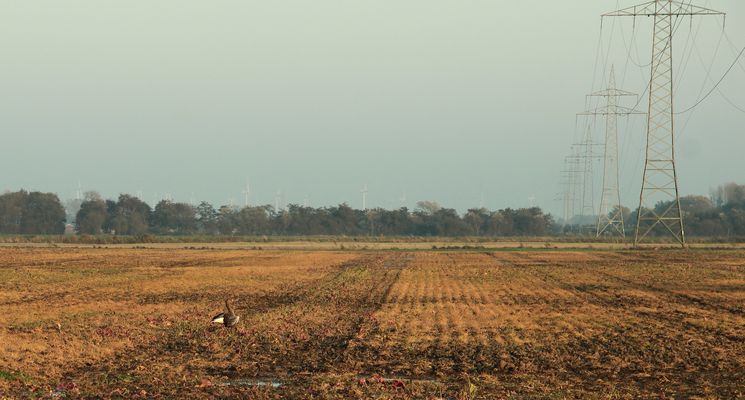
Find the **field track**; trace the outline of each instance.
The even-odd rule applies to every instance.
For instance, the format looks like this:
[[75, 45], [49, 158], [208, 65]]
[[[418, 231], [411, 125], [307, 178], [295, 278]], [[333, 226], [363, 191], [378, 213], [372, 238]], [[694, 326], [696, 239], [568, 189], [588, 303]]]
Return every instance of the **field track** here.
[[[23, 247], [0, 249], [0, 398], [355, 398], [691, 398], [745, 398], [745, 252], [740, 250], [552, 251], [332, 251], [154, 248], [77, 248]], [[242, 320], [237, 329], [226, 329], [208, 322], [229, 296]]]

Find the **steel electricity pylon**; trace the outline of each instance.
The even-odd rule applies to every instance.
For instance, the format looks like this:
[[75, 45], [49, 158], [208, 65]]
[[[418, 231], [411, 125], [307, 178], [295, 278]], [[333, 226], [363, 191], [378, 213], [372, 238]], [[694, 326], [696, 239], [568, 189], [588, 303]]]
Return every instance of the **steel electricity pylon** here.
[[588, 96], [606, 98], [605, 106], [579, 114], [594, 117], [600, 116], [605, 117], [606, 124], [605, 139], [603, 146], [603, 176], [600, 205], [597, 222], [596, 236], [607, 235], [617, 235], [625, 239], [625, 228], [620, 197], [619, 176], [618, 118], [620, 116], [626, 116], [644, 113], [619, 105], [620, 97], [636, 97], [636, 94], [616, 88], [615, 73], [612, 65], [607, 89], [592, 93]]
[[588, 216], [591, 217], [595, 214], [595, 201], [594, 192], [595, 185], [594, 168], [593, 163], [602, 156], [595, 149], [602, 145], [593, 141], [593, 135], [592, 126], [588, 124], [586, 133], [582, 142], [578, 143], [573, 146], [573, 155], [568, 158], [576, 160], [582, 174], [577, 186], [581, 185], [581, 192], [578, 197], [580, 202], [579, 213], [580, 218], [578, 222], [580, 226], [580, 233], [582, 233], [584, 223]]
[[636, 224], [635, 244], [639, 243], [657, 228], [664, 227], [663, 231], [668, 232], [685, 248], [685, 236], [675, 163], [673, 93], [673, 38], [679, 18], [685, 16], [725, 15], [718, 11], [670, 0], [656, 0], [650, 2], [604, 14], [603, 17], [634, 17], [641, 16], [654, 17], [654, 26], [651, 69], [649, 89], [647, 140], [645, 165]]
[[562, 179], [561, 184], [564, 185], [564, 191], [562, 197], [564, 205], [564, 225], [570, 224], [571, 220], [576, 216], [576, 206], [578, 203], [577, 195], [578, 191], [578, 187], [581, 182], [580, 176], [585, 172], [580, 168], [581, 164], [581, 160], [576, 153], [576, 149], [572, 146], [572, 155], [565, 157], [565, 164], [564, 168], [561, 172]]

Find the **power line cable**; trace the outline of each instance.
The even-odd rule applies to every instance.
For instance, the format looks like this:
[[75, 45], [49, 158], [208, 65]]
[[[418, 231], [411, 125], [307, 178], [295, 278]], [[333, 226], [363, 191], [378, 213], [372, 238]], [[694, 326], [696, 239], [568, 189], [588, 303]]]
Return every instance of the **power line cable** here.
[[[692, 25], [688, 35], [686, 41], [683, 51], [683, 55], [678, 66], [677, 71], [679, 71], [677, 75], [677, 81], [675, 84], [676, 88], [682, 82], [686, 72], [692, 55], [694, 51], [694, 46], [700, 32], [702, 23], [703, 23], [703, 18], [699, 18], [697, 27], [694, 29]], [[688, 48], [690, 43], [690, 49]]]
[[[655, 69], [651, 72], [650, 77], [644, 90], [639, 97], [637, 102], [632, 108], [632, 110], [636, 110], [636, 109], [641, 102], [647, 92], [650, 88], [652, 82], [652, 78], [655, 74], [656, 70], [659, 66], [659, 62], [655, 67]], [[672, 37], [676, 34], [678, 29], [679, 29], [681, 24], [678, 22], [682, 19], [678, 18], [674, 23], [675, 24], [673, 30]], [[663, 50], [659, 52], [660, 57], [664, 54], [667, 49], [667, 47], [671, 45], [671, 40], [667, 41]], [[654, 58], [650, 63], [650, 64], [654, 64]]]
[[[595, 85], [597, 77], [597, 72], [600, 56], [602, 44], [603, 25], [601, 20], [600, 28], [598, 38], [598, 42], [596, 48], [596, 54], [593, 73], [592, 84], [591, 82], [590, 92], [593, 92], [595, 89]], [[588, 109], [590, 105], [590, 99], [586, 97], [585, 105]]]
[[[718, 25], [722, 30], [724, 37], [729, 46], [731, 51], [732, 51], [733, 55], [737, 55], [737, 51], [738, 47], [732, 40], [729, 36], [723, 24], [720, 24], [718, 20], [716, 20]], [[744, 109], [733, 102], [721, 89], [722, 88], [717, 88], [717, 91], [728, 104], [737, 110], [741, 112], [745, 113], [745, 109]], [[745, 71], [745, 62], [741, 57], [738, 64], [744, 73]], [[711, 2], [707, 0], [707, 6]]]
[[[723, 32], [722, 32], [710, 62], [707, 65], [700, 51], [696, 40], [693, 44], [693, 50], [695, 50], [697, 57], [703, 67], [706, 74], [696, 98], [700, 99], [709, 81], [713, 83], [713, 79], [711, 77], [711, 72], [719, 51], [723, 36]], [[678, 129], [678, 134], [679, 138], [685, 132], [694, 114], [692, 111], [687, 117], [685, 122], [682, 127], [683, 128]]]
[[[635, 23], [632, 27], [631, 38], [627, 46], [625, 37], [625, 33], [623, 29], [623, 24], [620, 24], [621, 35], [623, 44], [626, 51], [626, 56], [627, 58], [624, 64], [624, 68], [621, 80], [621, 87], [625, 87], [625, 84], [627, 76], [628, 67], [630, 62], [636, 65], [642, 75], [642, 80], [644, 80], [643, 69], [646, 67], [641, 66], [633, 60], [631, 52], [636, 48], [637, 58], [639, 58], [638, 53], [638, 47], [636, 41], [636, 30]], [[647, 67], [652, 63], [650, 62]]]
[[[726, 31], [727, 30], [723, 30], [725, 38], [730, 45], [731, 48], [733, 52], [733, 54], [737, 52], [737, 47], [729, 37]], [[744, 73], [745, 71], [745, 64], [741, 61], [742, 62], [738, 62], [738, 64], [743, 71]]]
[[745, 113], [745, 108], [743, 108], [734, 103], [731, 99], [722, 92], [721, 88], [717, 88], [717, 91], [728, 104], [737, 110], [743, 113]]
[[733, 62], [729, 67], [721, 78], [717, 82], [707, 93], [704, 97], [699, 100], [693, 105], [683, 111], [674, 113], [677, 115], [686, 113], [694, 109], [709, 97], [719, 86], [722, 83], [729, 73], [739, 61], [740, 57], [745, 53], [745, 48], [744, 46]]
[[[602, 81], [603, 83], [601, 89], [608, 86], [608, 66], [610, 58], [614, 35], [615, 35], [617, 18], [613, 18], [611, 25], [611, 31], [608, 40], [607, 55], [606, 53], [603, 68], [603, 74]], [[616, 9], [620, 8], [620, 1], [618, 0], [616, 2]]]

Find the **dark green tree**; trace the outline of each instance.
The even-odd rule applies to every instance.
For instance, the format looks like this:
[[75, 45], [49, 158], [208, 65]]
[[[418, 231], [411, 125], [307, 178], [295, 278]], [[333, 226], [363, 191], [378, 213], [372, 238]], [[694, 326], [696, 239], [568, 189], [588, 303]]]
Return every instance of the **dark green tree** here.
[[152, 214], [151, 222], [154, 230], [159, 233], [181, 235], [194, 233], [196, 230], [196, 211], [194, 207], [185, 203], [178, 203], [167, 200], [162, 200], [156, 206]]
[[65, 210], [56, 194], [51, 193], [31, 192], [25, 197], [20, 224], [20, 232], [24, 234], [60, 234], [64, 233], [65, 227], [66, 215]]
[[488, 210], [482, 208], [477, 209], [469, 209], [463, 217], [463, 220], [469, 230], [469, 234], [479, 236], [483, 234], [486, 229], [487, 223], [490, 216]]
[[235, 216], [237, 212], [233, 207], [225, 206], [221, 206], [218, 212], [218, 229], [221, 235], [233, 235], [236, 231], [236, 225]]
[[377, 214], [376, 231], [379, 235], [414, 235], [414, 225], [409, 210], [403, 206], [402, 208], [394, 210], [379, 210]]
[[89, 234], [93, 235], [102, 233], [104, 225], [109, 217], [106, 202], [96, 195], [91, 194], [86, 196], [86, 198], [81, 204], [75, 218], [76, 228], [79, 234]]
[[345, 203], [329, 210], [330, 217], [334, 220], [334, 225], [332, 229], [338, 234], [347, 235], [357, 235], [362, 233], [359, 224], [360, 218], [355, 211]]
[[219, 228], [218, 224], [219, 220], [219, 215], [217, 211], [210, 203], [203, 201], [196, 208], [197, 229], [201, 232], [210, 235], [219, 233]]
[[22, 191], [18, 192], [10, 192], [0, 195], [0, 233], [11, 234], [17, 234], [21, 233], [21, 221], [23, 213], [24, 204], [29, 193]]
[[107, 206], [109, 219], [105, 225], [109, 230], [118, 235], [140, 235], [148, 232], [152, 210], [149, 205], [136, 197], [125, 194], [121, 194], [116, 203], [107, 201]]
[[256, 207], [246, 207], [232, 214], [233, 227], [239, 235], [261, 235], [269, 233], [272, 229], [272, 222], [270, 218], [271, 212], [271, 207], [267, 206], [260, 206]]

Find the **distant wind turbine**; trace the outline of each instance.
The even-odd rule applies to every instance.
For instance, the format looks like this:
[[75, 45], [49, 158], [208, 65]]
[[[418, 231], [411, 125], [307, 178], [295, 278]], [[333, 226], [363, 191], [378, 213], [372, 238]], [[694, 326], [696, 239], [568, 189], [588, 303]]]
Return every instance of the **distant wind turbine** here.
[[247, 180], [246, 187], [242, 194], [244, 194], [245, 198], [244, 206], [247, 207], [249, 206], [250, 188], [250, 182], [251, 181]]
[[368, 188], [366, 183], [363, 188], [362, 188], [360, 192], [362, 193], [362, 210], [367, 210], [367, 200]]
[[280, 204], [281, 194], [282, 194], [281, 190], [278, 190], [276, 195], [275, 196], [275, 204], [274, 208], [275, 212], [278, 212], [280, 208]]

